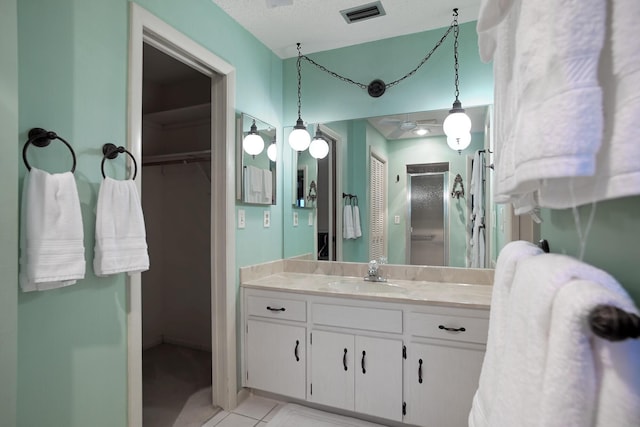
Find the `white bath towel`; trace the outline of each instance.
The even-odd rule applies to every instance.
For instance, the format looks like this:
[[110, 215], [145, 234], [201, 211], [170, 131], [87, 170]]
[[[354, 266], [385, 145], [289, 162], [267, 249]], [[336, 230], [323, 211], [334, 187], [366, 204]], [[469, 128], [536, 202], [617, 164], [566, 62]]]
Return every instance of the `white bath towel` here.
[[362, 236], [361, 226], [360, 221], [360, 214], [359, 207], [357, 204], [352, 207], [353, 213], [353, 222], [354, 238], [358, 238]]
[[[484, 425], [493, 427], [510, 426], [532, 427], [634, 425], [640, 422], [640, 407], [637, 400], [640, 395], [640, 371], [628, 364], [619, 367], [611, 366], [607, 360], [611, 351], [621, 359], [637, 357], [637, 344], [622, 349], [620, 344], [593, 338], [585, 315], [598, 304], [612, 304], [632, 313], [637, 311], [627, 294], [613, 278], [603, 271], [563, 255], [543, 254], [523, 259], [517, 263], [508, 303], [507, 322], [503, 324], [504, 338], [500, 362], [494, 373], [495, 380], [489, 389], [482, 390], [486, 383], [480, 385], [477, 394], [492, 395], [480, 414], [476, 412], [476, 398], [470, 416], [470, 425], [476, 427]], [[608, 414], [620, 412], [620, 419], [633, 420], [631, 424], [613, 424], [597, 415], [603, 411]], [[616, 379], [622, 374], [616, 369], [628, 369], [625, 380]], [[620, 397], [619, 401], [606, 397], [607, 392]]]
[[355, 235], [353, 210], [351, 204], [345, 204], [343, 211], [343, 239], [355, 239]]
[[46, 290], [71, 285], [85, 276], [85, 266], [82, 217], [75, 179], [71, 172], [56, 174], [51, 174], [32, 167], [23, 184], [21, 232], [20, 239], [21, 252], [20, 261], [20, 283], [23, 291]]
[[[485, 0], [480, 9], [486, 14], [478, 19], [479, 41], [481, 49], [493, 53], [496, 98], [497, 155], [495, 159], [495, 182], [496, 200], [502, 203], [535, 191], [548, 179], [593, 175], [596, 169], [596, 155], [601, 144], [603, 124], [602, 92], [598, 79], [598, 63], [605, 36], [605, 0], [584, 0], [577, 9], [571, 0], [516, 0], [508, 1]], [[497, 14], [490, 6], [497, 3], [503, 5]]]
[[542, 250], [534, 244], [523, 241], [515, 241], [507, 244], [499, 254], [495, 271], [494, 284], [492, 290], [490, 317], [490, 324], [488, 335], [487, 346], [479, 382], [479, 387], [473, 399], [473, 404], [469, 419], [469, 426], [474, 427], [488, 427], [489, 417], [495, 404], [495, 390], [500, 376], [510, 317], [510, 295], [517, 266], [519, 261], [534, 256], [542, 254]]
[[545, 207], [562, 208], [608, 199], [640, 194], [640, 150], [639, 136], [637, 123], [640, 116], [640, 44], [637, 40], [637, 22], [640, 15], [640, 0], [617, 0], [608, 3], [607, 27], [610, 31], [601, 55], [599, 77], [603, 90], [604, 113], [605, 123], [602, 147], [598, 153], [595, 173], [588, 177], [577, 177], [570, 181], [566, 179], [549, 180], [540, 189], [540, 204]]
[[140, 199], [134, 181], [130, 180], [116, 180], [106, 177], [102, 182], [100, 187], [97, 204], [94, 257], [94, 271], [97, 276], [105, 276], [123, 272], [131, 274], [149, 270], [149, 259], [147, 247], [144, 219]]
[[272, 172], [266, 169], [262, 169], [262, 179], [263, 183], [262, 198], [262, 203], [269, 204], [272, 202], [272, 190], [273, 186], [272, 177]]

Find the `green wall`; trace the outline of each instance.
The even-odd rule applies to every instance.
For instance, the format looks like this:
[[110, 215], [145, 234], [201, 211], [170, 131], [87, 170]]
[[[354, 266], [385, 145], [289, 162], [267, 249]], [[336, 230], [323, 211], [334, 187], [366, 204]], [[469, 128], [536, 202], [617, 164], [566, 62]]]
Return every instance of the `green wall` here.
[[16, 426], [17, 354], [18, 318], [17, 295], [18, 233], [17, 229], [18, 219], [18, 164], [16, 160], [18, 156], [18, 69], [17, 8], [16, 0], [3, 0], [0, 4], [0, 74], [0, 157], [0, 181], [3, 187], [0, 193], [0, 426]]

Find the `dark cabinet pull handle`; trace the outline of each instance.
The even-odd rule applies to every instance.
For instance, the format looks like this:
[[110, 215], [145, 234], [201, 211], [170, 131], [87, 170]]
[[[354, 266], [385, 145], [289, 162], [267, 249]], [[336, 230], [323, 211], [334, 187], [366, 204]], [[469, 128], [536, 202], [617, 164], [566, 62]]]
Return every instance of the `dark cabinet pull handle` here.
[[366, 374], [365, 364], [365, 360], [366, 352], [364, 351], [362, 351], [362, 358], [361, 363], [362, 373], [365, 374]]
[[299, 340], [296, 340], [296, 345], [294, 350], [294, 354], [297, 362], [298, 361], [299, 361], [298, 349], [299, 345]]
[[344, 351], [343, 358], [343, 362], [344, 370], [347, 371], [347, 348], [345, 348]]
[[422, 368], [423, 360], [421, 359], [419, 359], [418, 376], [418, 381], [421, 385], [423, 381], [422, 374]]
[[452, 328], [446, 327], [443, 325], [439, 325], [438, 327], [439, 329], [454, 332], [463, 332], [467, 330], [463, 327], [457, 328]]
[[270, 306], [266, 306], [267, 310], [274, 311], [279, 311], [284, 312], [285, 310], [285, 308], [284, 307], [276, 308]]

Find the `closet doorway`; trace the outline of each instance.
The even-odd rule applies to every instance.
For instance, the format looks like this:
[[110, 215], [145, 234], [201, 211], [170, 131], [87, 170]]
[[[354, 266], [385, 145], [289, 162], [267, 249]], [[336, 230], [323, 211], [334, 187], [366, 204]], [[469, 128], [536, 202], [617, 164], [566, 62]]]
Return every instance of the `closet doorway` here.
[[211, 285], [211, 94], [211, 78], [146, 43], [143, 48], [142, 141], [142, 202], [145, 215], [149, 251], [154, 267], [142, 274], [143, 426], [156, 427], [204, 423], [216, 413], [212, 404]]
[[[143, 347], [148, 349], [161, 342], [185, 349], [204, 352], [208, 359], [203, 372], [194, 367], [194, 377], [204, 382], [196, 385], [198, 393], [190, 395], [182, 409], [195, 407], [209, 411], [216, 407], [231, 411], [237, 404], [236, 350], [234, 198], [234, 169], [235, 71], [232, 66], [131, 1], [130, 8], [128, 113], [128, 148], [141, 167], [135, 182], [145, 205], [150, 253], [150, 269], [145, 278], [139, 273], [127, 277], [127, 365], [128, 425], [139, 426], [154, 424], [143, 422]], [[159, 94], [148, 88], [155, 85], [144, 79], [144, 72], [169, 73], [171, 67], [167, 62], [160, 66], [144, 64], [144, 51], [150, 52], [150, 46], [179, 63], [180, 68], [187, 66], [201, 74], [184, 87], [166, 83], [168, 94]], [[143, 313], [161, 293], [163, 302], [184, 297], [201, 278], [209, 287], [197, 285], [197, 297], [191, 294], [189, 302], [182, 301], [180, 309], [149, 309], [150, 317]], [[164, 270], [174, 268], [179, 259], [182, 264], [171, 275], [169, 297], [155, 289], [142, 296], [150, 275], [170, 276]], [[164, 239], [174, 241], [185, 253], [170, 255], [159, 254], [157, 248], [165, 246]], [[187, 214], [175, 212], [190, 194], [197, 199]], [[202, 225], [195, 233], [178, 229], [186, 222]], [[197, 424], [199, 418], [184, 418], [181, 410], [174, 422]], [[160, 220], [151, 216], [157, 205], [166, 210]], [[200, 356], [186, 356], [189, 362], [177, 361], [183, 368]], [[162, 198], [173, 197], [173, 206], [167, 207]], [[171, 310], [189, 318], [176, 318], [168, 315]], [[162, 317], [165, 323], [159, 326], [153, 315]], [[208, 135], [201, 139], [198, 135], [206, 133], [200, 127], [209, 128]], [[178, 327], [177, 322], [187, 322], [187, 326]], [[205, 305], [200, 299], [206, 299], [207, 292], [210, 297]], [[200, 87], [198, 80], [209, 82]], [[202, 339], [208, 329], [209, 339]], [[154, 188], [154, 180], [162, 183]], [[197, 252], [186, 253], [191, 248]], [[150, 295], [152, 300], [143, 302]], [[197, 322], [208, 317], [202, 324]]]

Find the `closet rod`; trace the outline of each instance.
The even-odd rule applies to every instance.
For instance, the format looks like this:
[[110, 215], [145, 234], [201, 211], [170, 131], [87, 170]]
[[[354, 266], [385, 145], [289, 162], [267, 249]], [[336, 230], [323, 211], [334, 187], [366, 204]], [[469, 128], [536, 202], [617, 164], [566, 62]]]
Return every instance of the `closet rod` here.
[[203, 150], [205, 151], [190, 152], [173, 154], [163, 155], [156, 155], [148, 156], [143, 158], [143, 166], [178, 164], [183, 164], [207, 161], [211, 161], [211, 150]]

